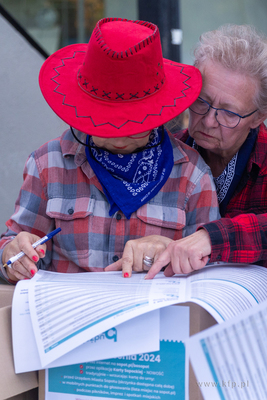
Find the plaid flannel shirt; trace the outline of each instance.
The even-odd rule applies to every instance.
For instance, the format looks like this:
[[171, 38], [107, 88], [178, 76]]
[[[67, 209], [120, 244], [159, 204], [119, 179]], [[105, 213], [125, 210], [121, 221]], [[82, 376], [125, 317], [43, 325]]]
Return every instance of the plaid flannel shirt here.
[[[24, 181], [15, 205], [14, 215], [6, 222], [8, 229], [2, 236], [0, 243], [0, 250], [20, 231], [27, 231], [42, 237], [52, 230], [59, 227], [63, 230], [47, 243], [46, 257], [39, 261], [39, 268], [60, 272], [99, 271], [121, 257], [126, 241], [154, 234], [163, 235], [176, 240], [192, 233], [202, 224], [219, 218], [219, 214], [216, 191], [210, 170], [196, 151], [178, 140], [171, 139], [174, 157], [174, 164], [170, 177], [154, 198], [134, 212], [128, 221], [120, 211], [109, 217], [109, 204], [98, 180], [86, 159], [84, 146], [76, 142], [68, 129], [60, 138], [50, 141], [31, 154], [26, 163], [24, 171]], [[79, 133], [81, 140], [85, 141], [85, 134]], [[6, 274], [2, 267], [2, 275]]]
[[[225, 216], [219, 220], [203, 225], [210, 236], [212, 247], [210, 262], [221, 261], [225, 262], [246, 263], [256, 263], [267, 267], [267, 130], [265, 125], [261, 123], [253, 152], [252, 152], [244, 175], [237, 189], [227, 207]], [[186, 141], [188, 134], [187, 130], [176, 134], [175, 137], [180, 137], [181, 140]]]

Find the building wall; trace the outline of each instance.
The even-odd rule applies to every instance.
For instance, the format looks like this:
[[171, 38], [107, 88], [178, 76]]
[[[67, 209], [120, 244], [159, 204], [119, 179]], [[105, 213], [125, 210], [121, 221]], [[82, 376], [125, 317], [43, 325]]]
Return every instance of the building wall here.
[[181, 51], [182, 57], [181, 61], [185, 63], [192, 64], [192, 49], [202, 32], [218, 28], [221, 25], [226, 23], [243, 24], [249, 24], [253, 25], [267, 36], [267, 0], [203, 0], [180, 0], [181, 26], [183, 33], [183, 42]]
[[31, 152], [47, 141], [60, 135], [66, 125], [55, 115], [46, 103], [41, 94], [38, 83], [38, 74], [44, 59], [0, 14], [0, 46], [1, 50], [0, 65], [0, 80], [1, 84], [0, 97], [0, 144], [0, 233], [5, 232], [5, 222], [13, 212], [14, 206], [22, 181], [22, 173], [26, 159]]

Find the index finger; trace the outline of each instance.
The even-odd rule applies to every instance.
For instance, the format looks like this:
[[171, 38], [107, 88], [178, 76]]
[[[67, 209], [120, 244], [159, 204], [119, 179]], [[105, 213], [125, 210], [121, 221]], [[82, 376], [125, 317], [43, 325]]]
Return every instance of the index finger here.
[[108, 265], [108, 266], [104, 268], [104, 271], [118, 271], [122, 270], [122, 259], [119, 259], [119, 260], [113, 263]]
[[149, 270], [145, 278], [146, 279], [152, 279], [160, 272], [162, 268], [169, 264], [171, 260], [170, 253], [169, 255], [168, 249], [166, 249], [153, 264], [151, 268]]
[[122, 264], [122, 275], [124, 278], [128, 278], [131, 277], [132, 273], [133, 265], [133, 251], [132, 247], [126, 243], [122, 257], [121, 262], [122, 260], [121, 266]]

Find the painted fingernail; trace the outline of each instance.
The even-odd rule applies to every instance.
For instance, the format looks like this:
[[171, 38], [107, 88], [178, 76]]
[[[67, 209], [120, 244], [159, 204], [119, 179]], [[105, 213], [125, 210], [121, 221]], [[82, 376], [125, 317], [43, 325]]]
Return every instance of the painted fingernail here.
[[32, 276], [36, 275], [35, 274], [35, 270], [31, 269], [33, 270], [30, 271]]
[[129, 277], [129, 273], [127, 272], [124, 273], [124, 278], [128, 278]]
[[40, 249], [40, 251], [42, 254], [46, 254], [45, 253], [43, 249]]
[[38, 261], [38, 257], [37, 256], [33, 256], [32, 258], [34, 262], [37, 262]]

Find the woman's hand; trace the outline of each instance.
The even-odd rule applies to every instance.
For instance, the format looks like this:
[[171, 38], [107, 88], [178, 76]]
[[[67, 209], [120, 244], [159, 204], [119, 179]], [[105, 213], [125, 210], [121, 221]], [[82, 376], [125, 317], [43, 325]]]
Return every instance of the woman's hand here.
[[169, 277], [175, 274], [187, 274], [195, 270], [198, 270], [204, 267], [208, 262], [211, 251], [211, 243], [209, 235], [204, 229], [201, 229], [196, 232], [182, 239], [170, 243], [167, 248], [155, 261], [153, 265], [146, 275], [146, 279], [152, 279], [160, 271], [163, 266], [168, 265], [164, 272], [165, 276]]
[[143, 263], [145, 257], [147, 257], [155, 262], [160, 256], [172, 241], [172, 240], [166, 237], [161, 236], [157, 235], [153, 235], [133, 240], [129, 240], [126, 244], [123, 253], [122, 258], [106, 267], [104, 271], [117, 271], [122, 270], [122, 275], [125, 277], [130, 277], [132, 273], [132, 270], [139, 272], [148, 271], [149, 267]]
[[7, 267], [6, 271], [9, 278], [14, 281], [18, 281], [24, 279], [33, 277], [37, 271], [36, 263], [38, 262], [39, 258], [43, 258], [45, 256], [46, 246], [45, 244], [39, 245], [35, 250], [31, 245], [41, 238], [36, 235], [25, 232], [21, 232], [9, 243], [4, 248], [2, 256], [3, 265], [12, 257], [23, 251], [25, 255], [11, 265], [11, 268]]

